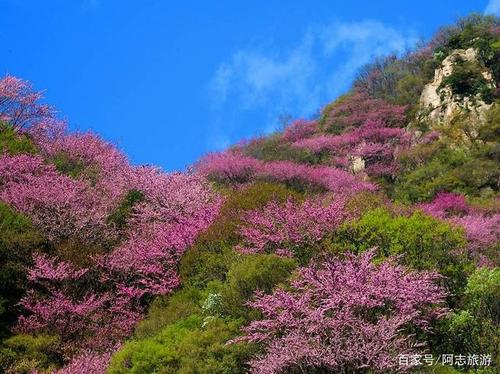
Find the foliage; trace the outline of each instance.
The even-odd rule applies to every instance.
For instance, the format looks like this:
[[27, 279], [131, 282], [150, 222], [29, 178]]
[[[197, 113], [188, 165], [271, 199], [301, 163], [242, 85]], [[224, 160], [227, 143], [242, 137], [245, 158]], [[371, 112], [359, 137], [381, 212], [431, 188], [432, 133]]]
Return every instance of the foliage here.
[[37, 152], [37, 148], [33, 142], [27, 134], [17, 133], [13, 127], [7, 124], [0, 122], [0, 153], [7, 153], [11, 155], [26, 153], [33, 154]]
[[342, 226], [333, 237], [332, 249], [335, 251], [352, 249], [358, 253], [374, 247], [378, 248], [378, 256], [382, 258], [396, 255], [401, 257], [400, 261], [411, 268], [421, 270], [435, 270], [447, 277], [446, 284], [454, 294], [460, 293], [463, 289], [466, 279], [466, 272], [468, 268], [467, 259], [461, 255], [461, 249], [466, 246], [463, 233], [450, 225], [418, 212], [412, 214], [408, 216], [392, 214], [384, 209], [380, 208], [366, 213], [358, 219]]
[[498, 300], [500, 296], [500, 269], [478, 268], [469, 278], [464, 294], [462, 306], [436, 325], [436, 336], [433, 340], [434, 350], [453, 353], [468, 352], [487, 352], [495, 363], [500, 357], [498, 327], [500, 320], [500, 314]]
[[454, 192], [473, 195], [480, 195], [489, 191], [497, 191], [499, 174], [496, 161], [490, 151], [490, 147], [478, 145], [478, 148], [452, 147], [444, 141], [435, 141], [428, 143], [422, 143], [405, 152], [399, 160], [402, 169], [395, 182], [393, 195], [395, 199], [408, 202], [420, 202], [433, 199], [439, 192]]
[[471, 97], [473, 100], [478, 97], [487, 104], [491, 104], [493, 100], [493, 89], [490, 83], [483, 75], [480, 67], [473, 63], [456, 57], [454, 61], [452, 73], [444, 77], [438, 89], [440, 92], [445, 88], [449, 88], [453, 96], [456, 100], [461, 100], [465, 97]]
[[258, 290], [265, 293], [270, 293], [275, 286], [286, 281], [290, 276], [296, 267], [296, 262], [290, 258], [285, 258], [274, 255], [248, 255], [235, 262], [228, 271], [226, 283], [221, 291], [223, 306], [223, 313], [236, 317], [248, 317], [248, 309], [245, 305], [247, 301], [251, 298], [254, 292]]
[[0, 202], [0, 316], [0, 336], [7, 335], [9, 329], [17, 318], [19, 311], [18, 302], [26, 290], [26, 280], [25, 267], [30, 264], [32, 253], [37, 250], [43, 247], [43, 240], [37, 231], [33, 229], [30, 221], [26, 216], [16, 213], [6, 205]]
[[247, 357], [250, 348], [243, 345], [237, 346], [233, 345], [229, 346], [224, 343], [238, 330], [241, 323], [237, 321], [227, 321], [217, 318], [213, 319], [203, 328], [203, 317], [193, 315], [168, 326], [152, 338], [127, 343], [113, 358], [108, 370], [109, 374], [128, 373], [146, 373], [150, 372], [167, 373], [239, 373], [244, 371], [244, 361]]
[[[440, 56], [441, 60], [448, 56], [453, 49], [461, 49], [474, 48], [479, 51], [479, 55], [482, 63], [489, 67], [494, 64], [497, 56], [494, 45], [498, 38], [498, 34], [492, 31], [500, 25], [497, 17], [489, 16], [482, 16], [477, 14], [473, 14], [459, 20], [456, 24], [439, 30], [429, 44], [430, 48], [433, 49], [434, 53]], [[497, 82], [499, 77], [495, 75]]]
[[47, 370], [54, 369], [61, 364], [58, 354], [58, 350], [59, 340], [57, 336], [49, 335], [39, 335], [35, 336], [29, 335], [15, 335], [4, 341], [3, 345], [0, 349], [0, 368], [4, 369], [6, 373], [26, 374], [30, 374], [37, 370]]
[[160, 296], [155, 299], [149, 308], [147, 317], [138, 324], [135, 330], [135, 336], [140, 339], [153, 336], [167, 326], [187, 317], [193, 314], [200, 315], [202, 311], [200, 306], [205, 292], [193, 287], [182, 287], [169, 296]]

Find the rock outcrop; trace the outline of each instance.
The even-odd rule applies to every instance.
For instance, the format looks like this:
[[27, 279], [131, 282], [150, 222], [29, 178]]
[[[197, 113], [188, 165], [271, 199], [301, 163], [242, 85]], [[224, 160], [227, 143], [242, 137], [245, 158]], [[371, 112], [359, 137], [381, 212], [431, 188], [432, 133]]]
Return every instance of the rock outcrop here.
[[[457, 60], [466, 61], [481, 66], [478, 60], [476, 49], [470, 48], [465, 50], [458, 49], [454, 51], [442, 61], [441, 67], [435, 70], [435, 75], [433, 81], [425, 86], [420, 97], [420, 103], [421, 109], [420, 116], [432, 123], [439, 124], [444, 124], [449, 123], [458, 112], [463, 114], [464, 110], [471, 116], [471, 120], [478, 122], [482, 121], [486, 112], [491, 106], [482, 100], [480, 96], [472, 97], [457, 97], [449, 87], [442, 85], [444, 79], [452, 74]], [[491, 72], [482, 66], [481, 73], [485, 80], [494, 88], [494, 82]]]

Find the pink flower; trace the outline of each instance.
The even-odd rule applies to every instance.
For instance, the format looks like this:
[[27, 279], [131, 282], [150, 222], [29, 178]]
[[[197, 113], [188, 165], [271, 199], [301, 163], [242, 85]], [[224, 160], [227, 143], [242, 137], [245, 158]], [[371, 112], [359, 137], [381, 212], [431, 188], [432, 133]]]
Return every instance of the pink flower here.
[[447, 311], [442, 307], [446, 293], [436, 282], [440, 276], [431, 272], [410, 272], [390, 261], [379, 265], [372, 264], [374, 252], [369, 250], [360, 256], [348, 255], [344, 260], [329, 259], [319, 267], [313, 265], [300, 269], [298, 276], [292, 283], [291, 290], [277, 289], [270, 296], [257, 291], [254, 301], [248, 303], [263, 314], [262, 320], [253, 321], [244, 329], [245, 335], [231, 342], [246, 341], [263, 343], [264, 352], [249, 361], [253, 373], [282, 373], [298, 368], [320, 368], [339, 373], [345, 369], [360, 370], [368, 367], [376, 372], [394, 372], [408, 370], [398, 364], [397, 355], [402, 354], [412, 354], [421, 353], [422, 342], [417, 342], [414, 337], [405, 332], [406, 327], [417, 326], [426, 330], [431, 319], [441, 317]]
[[312, 246], [339, 225], [347, 216], [343, 209], [344, 203], [342, 199], [327, 202], [307, 200], [301, 204], [289, 200], [282, 205], [275, 201], [271, 201], [263, 209], [249, 212], [244, 218], [244, 222], [240, 229], [240, 233], [243, 239], [243, 246], [238, 247], [242, 252], [249, 253], [272, 251], [279, 255], [288, 256], [298, 247]]

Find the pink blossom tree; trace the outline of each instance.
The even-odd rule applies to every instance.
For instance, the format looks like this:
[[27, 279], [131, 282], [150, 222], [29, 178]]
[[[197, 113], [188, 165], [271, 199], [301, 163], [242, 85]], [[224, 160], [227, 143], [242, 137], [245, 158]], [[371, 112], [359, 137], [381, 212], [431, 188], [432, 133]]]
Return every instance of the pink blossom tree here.
[[106, 352], [102, 354], [98, 354], [91, 351], [87, 351], [72, 359], [68, 365], [61, 369], [55, 372], [54, 374], [103, 374], [107, 372], [107, 368], [111, 359], [112, 352]]
[[117, 149], [114, 145], [106, 142], [97, 135], [90, 133], [76, 133], [62, 135], [55, 138], [44, 141], [39, 141], [39, 145], [41, 149], [43, 156], [50, 161], [61, 164], [62, 168], [77, 168], [78, 174], [71, 173], [74, 178], [88, 181], [96, 191], [110, 207], [115, 207], [123, 196], [131, 187], [132, 174], [134, 171], [124, 154]]
[[219, 153], [212, 153], [205, 156], [196, 164], [196, 170], [201, 174], [212, 179], [223, 182], [240, 183], [248, 182], [260, 169], [262, 163], [258, 160], [252, 157], [244, 156], [240, 154], [229, 151]]
[[[166, 174], [156, 169], [146, 167], [133, 170], [130, 186], [141, 190], [145, 198], [138, 206], [134, 207], [124, 240], [106, 254], [90, 256], [88, 267], [79, 267], [56, 258], [43, 255], [35, 255], [33, 267], [29, 270], [28, 277], [31, 288], [20, 302], [27, 313], [19, 319], [18, 330], [29, 333], [48, 332], [59, 335], [65, 357], [70, 357], [83, 350], [89, 349], [98, 352], [112, 348], [130, 334], [136, 322], [141, 318], [146, 299], [154, 295], [167, 294], [180, 284], [177, 269], [178, 262], [184, 250], [193, 243], [198, 233], [208, 227], [217, 214], [222, 200], [201, 176], [194, 174]], [[79, 212], [83, 215], [91, 213], [91, 208], [74, 199], [84, 193], [85, 189], [73, 195], [66, 192], [71, 183], [88, 187], [88, 182], [57, 174], [53, 166], [43, 164], [40, 158], [29, 156], [15, 156], [2, 163], [2, 198], [13, 197], [9, 201], [38, 221], [40, 227], [48, 227], [52, 219], [49, 214], [38, 215], [48, 203], [57, 203], [57, 214], [69, 219]], [[38, 189], [27, 189], [25, 194], [18, 194], [17, 186], [34, 186]], [[62, 223], [56, 223], [57, 230], [52, 240], [59, 238]], [[70, 230], [61, 232], [70, 236], [79, 234]], [[32, 178], [43, 178], [34, 184]], [[47, 192], [54, 188], [52, 195]], [[54, 200], [47, 198], [54, 195]]]
[[239, 246], [239, 250], [248, 253], [271, 252], [281, 255], [291, 256], [302, 248], [312, 247], [348, 217], [344, 210], [344, 199], [338, 198], [332, 201], [307, 200], [303, 203], [298, 203], [290, 199], [283, 205], [275, 201], [271, 201], [263, 209], [248, 212], [244, 218], [240, 231], [243, 241], [243, 245]]
[[43, 255], [36, 254], [34, 258], [34, 267], [29, 271], [28, 278], [33, 287], [22, 299], [20, 303], [29, 314], [20, 317], [17, 330], [26, 333], [46, 332], [59, 335], [62, 345], [61, 349], [64, 356], [69, 357], [82, 349], [92, 349], [101, 351], [114, 346], [118, 342], [130, 334], [132, 328], [140, 317], [139, 310], [132, 305], [133, 300], [116, 297], [108, 290], [88, 286], [97, 275], [95, 271], [87, 268], [76, 268], [71, 264]]
[[[426, 213], [437, 218], [443, 219], [464, 230], [467, 241], [467, 247], [470, 256], [474, 259], [481, 265], [492, 266], [499, 263], [499, 259], [496, 250], [490, 250], [500, 242], [500, 214], [494, 213], [483, 212], [470, 206], [463, 195], [452, 193], [440, 193], [430, 202], [422, 204], [418, 207]], [[486, 255], [491, 251], [494, 255]]]
[[289, 142], [293, 142], [312, 136], [318, 129], [318, 125], [316, 121], [296, 120], [291, 124], [284, 129], [282, 137], [284, 141]]
[[370, 98], [367, 94], [361, 91], [354, 91], [354, 92], [330, 106], [327, 106], [323, 112], [323, 128], [332, 130], [332, 126], [342, 130], [351, 127], [358, 127], [369, 121], [373, 121], [379, 123], [383, 123], [388, 127], [402, 127], [406, 119], [405, 112], [407, 107], [391, 104], [383, 100]]
[[219, 154], [212, 154], [202, 159], [196, 166], [196, 171], [205, 176], [217, 181], [231, 184], [246, 183], [257, 179], [272, 180], [295, 185], [304, 189], [315, 189], [340, 193], [355, 193], [366, 190], [375, 190], [376, 186], [359, 178], [344, 170], [324, 165], [312, 165], [300, 164], [290, 161], [277, 161], [263, 162], [254, 158], [227, 151]]
[[410, 272], [391, 261], [376, 265], [372, 261], [375, 252], [369, 250], [360, 256], [348, 255], [343, 259], [329, 259], [319, 267], [313, 265], [301, 269], [291, 286], [291, 290], [277, 289], [270, 296], [257, 291], [255, 300], [248, 304], [259, 310], [263, 316], [261, 320], [254, 321], [244, 328], [245, 335], [235, 340], [261, 343], [264, 351], [250, 362], [253, 373], [284, 373], [297, 369], [304, 373], [307, 368], [325, 369], [334, 372], [361, 372], [369, 368], [377, 372], [389, 371], [396, 372], [410, 369], [399, 365], [398, 355], [421, 353], [423, 342], [418, 342], [409, 331], [415, 328], [428, 329], [430, 319], [441, 317], [446, 310], [442, 307], [446, 293], [436, 282], [440, 276], [431, 272]]
[[76, 180], [58, 173], [53, 165], [46, 164], [40, 156], [23, 155], [9, 156], [4, 154], [0, 159], [0, 199], [10, 204], [19, 211], [31, 217], [35, 226], [51, 240], [56, 241], [74, 237], [90, 243], [109, 238], [115, 234], [107, 224], [106, 219], [110, 212], [107, 201], [93, 191], [87, 182]]
[[53, 118], [54, 111], [50, 106], [41, 104], [42, 93], [33, 90], [29, 82], [17, 78], [12, 76], [6, 76], [0, 80], [0, 120], [8, 123], [17, 129], [27, 129], [32, 125]]

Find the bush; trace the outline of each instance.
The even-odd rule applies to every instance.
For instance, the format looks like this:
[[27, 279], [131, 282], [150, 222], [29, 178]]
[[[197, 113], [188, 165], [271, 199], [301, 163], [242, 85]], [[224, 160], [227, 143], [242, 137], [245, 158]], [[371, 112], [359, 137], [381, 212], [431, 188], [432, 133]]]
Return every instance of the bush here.
[[398, 200], [406, 202], [420, 202], [433, 199], [440, 192], [455, 192], [468, 195], [479, 196], [489, 190], [498, 191], [498, 179], [500, 175], [492, 148], [488, 145], [474, 144], [471, 148], [452, 146], [448, 138], [429, 144], [421, 144], [402, 155], [399, 160], [402, 172], [397, 176], [393, 189], [393, 197]]
[[58, 172], [62, 174], [67, 175], [73, 178], [77, 178], [87, 171], [86, 166], [82, 161], [72, 158], [68, 153], [64, 152], [60, 152], [49, 159], [55, 166]]
[[149, 308], [147, 317], [137, 325], [135, 332], [135, 336], [140, 339], [150, 337], [156, 334], [168, 325], [194, 314], [200, 314], [201, 310], [200, 305], [203, 298], [203, 292], [197, 289], [190, 287], [185, 287], [180, 289], [170, 296], [160, 296], [155, 299]]
[[8, 373], [25, 374], [30, 374], [37, 370], [49, 371], [56, 368], [62, 364], [61, 357], [57, 354], [59, 342], [57, 336], [43, 335], [34, 336], [30, 335], [16, 335], [3, 342], [3, 346], [0, 349], [0, 367]]
[[414, 269], [436, 270], [448, 278], [446, 282], [451, 291], [457, 293], [465, 286], [465, 272], [468, 266], [458, 254], [459, 250], [463, 248], [466, 244], [463, 233], [448, 224], [419, 212], [416, 212], [409, 216], [402, 216], [394, 215], [383, 209], [378, 208], [365, 214], [359, 219], [344, 225], [333, 238], [333, 250], [347, 250], [352, 249], [358, 252], [362, 252], [373, 247], [378, 247], [378, 256], [382, 258], [393, 255], [402, 255], [401, 261], [406, 265]]
[[43, 238], [33, 228], [29, 219], [22, 215], [11, 210], [9, 206], [0, 202], [0, 322], [0, 339], [3, 335], [8, 334], [8, 329], [16, 319], [19, 309], [17, 303], [26, 290], [26, 267], [30, 264], [32, 253], [43, 246]]
[[498, 142], [500, 138], [500, 102], [496, 102], [489, 110], [486, 115], [486, 118], [484, 122], [480, 127], [478, 137], [482, 140], [488, 142]]
[[225, 345], [227, 341], [236, 335], [241, 324], [241, 321], [225, 321], [216, 317], [203, 327], [203, 318], [197, 315], [193, 315], [168, 326], [155, 336], [151, 338], [126, 343], [120, 351], [114, 355], [108, 370], [108, 374], [137, 373], [170, 373], [189, 374], [193, 373], [208, 374], [216, 373], [227, 374], [246, 372], [244, 363], [250, 352], [250, 345]]
[[200, 234], [196, 242], [184, 255], [181, 261], [180, 272], [183, 282], [202, 287], [211, 281], [216, 280], [224, 281], [226, 274], [238, 255], [232, 248], [240, 241], [239, 228], [242, 222], [245, 212], [263, 207], [267, 203], [272, 200], [284, 202], [291, 198], [299, 201], [303, 199], [302, 195], [278, 183], [257, 182], [243, 189], [230, 194], [221, 208], [218, 216], [209, 228]]
[[232, 265], [227, 274], [227, 282], [222, 290], [222, 296], [224, 304], [224, 312], [234, 317], [248, 316], [248, 308], [244, 305], [252, 296], [255, 291], [259, 290], [266, 293], [270, 293], [275, 286], [287, 280], [295, 269], [297, 265], [293, 259], [280, 257], [273, 255], [248, 255], [243, 257]]
[[444, 352], [458, 354], [470, 353], [485, 354], [490, 354], [494, 363], [499, 362], [500, 356], [500, 338], [498, 334], [498, 325], [500, 321], [500, 309], [498, 303], [500, 296], [500, 269], [479, 268], [469, 277], [460, 308], [452, 312], [447, 318], [436, 325], [432, 347], [435, 352]]
[[14, 128], [0, 121], [0, 153], [7, 153], [13, 155], [25, 153], [34, 154], [37, 152], [37, 148], [28, 135], [22, 133], [16, 132]]

